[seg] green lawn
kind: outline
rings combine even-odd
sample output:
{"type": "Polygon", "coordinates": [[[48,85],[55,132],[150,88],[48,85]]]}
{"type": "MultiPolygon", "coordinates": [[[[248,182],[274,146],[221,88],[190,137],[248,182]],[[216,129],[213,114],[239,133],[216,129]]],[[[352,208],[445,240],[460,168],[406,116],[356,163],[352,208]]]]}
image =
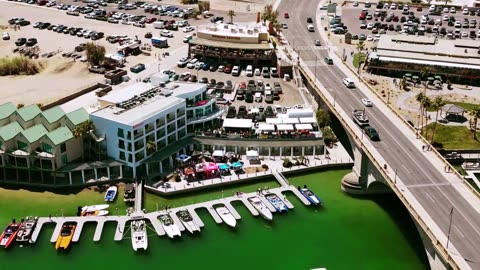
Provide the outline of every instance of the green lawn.
{"type": "Polygon", "coordinates": [[[361,58],[361,61],[365,61],[366,57],[366,54],[364,53],[355,53],[353,56],[353,66],[356,68],[360,67],[359,66],[359,61],[361,58]]]}
{"type": "MultiPolygon", "coordinates": [[[[450,101],[446,100],[446,103],[449,104],[453,104],[463,108],[467,110],[467,111],[471,111],[474,108],[480,106],[477,104],[468,103],[460,102],[450,101]]],[[[429,106],[431,107],[427,107],[427,111],[435,111],[433,107],[429,106]]]]}
{"type": "MultiPolygon", "coordinates": [[[[480,141],[473,139],[473,134],[467,127],[463,126],[449,126],[441,124],[437,124],[436,128],[434,144],[436,144],[436,147],[446,149],[444,150],[465,149],[480,149],[480,141]]],[[[430,140],[433,129],[434,123],[428,125],[428,139],[430,140]]],[[[477,137],[480,138],[480,133],[477,131],[477,137]]]]}

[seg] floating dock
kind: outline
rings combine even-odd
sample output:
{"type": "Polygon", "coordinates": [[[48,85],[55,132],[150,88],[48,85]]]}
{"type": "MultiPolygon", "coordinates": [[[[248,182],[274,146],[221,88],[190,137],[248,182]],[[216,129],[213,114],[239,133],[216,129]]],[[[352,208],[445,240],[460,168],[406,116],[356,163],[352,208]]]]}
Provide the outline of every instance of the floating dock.
{"type": "MultiPolygon", "coordinates": [[[[149,213],[144,213],[142,207],[142,183],[135,184],[136,190],[134,212],[128,216],[99,216],[77,217],[42,217],[38,219],[37,225],[32,235],[31,243],[35,243],[44,225],[52,223],[56,225],[54,230],[50,239],[51,242],[56,242],[62,227],[65,222],[75,222],[77,226],[72,241],[77,242],[80,238],[84,225],[89,222],[96,223],[95,234],[94,232],[93,241],[100,241],[105,223],[115,222],[117,225],[114,237],[114,241],[121,241],[124,237],[128,222],[133,219],[143,219],[149,221],[158,236],[164,236],[165,232],[158,218],[161,214],[165,214],[166,210],[157,211],[149,213]]],[[[197,209],[206,208],[217,224],[224,223],[213,207],[220,205],[224,205],[236,219],[242,219],[237,210],[232,206],[232,202],[241,201],[253,216],[259,216],[258,212],[247,199],[258,195],[271,212],[276,212],[275,208],[262,195],[253,192],[231,197],[227,197],[215,200],[169,209],[167,211],[181,231],[185,231],[185,228],[176,213],[181,210],[187,209],[190,213],[194,221],[201,229],[205,225],[196,212],[197,209]]],[[[310,203],[297,189],[289,184],[287,179],[280,173],[274,173],[275,177],[282,186],[270,189],[264,194],[273,193],[283,199],[287,207],[291,209],[294,208],[293,204],[286,199],[283,192],[292,192],[304,205],[310,205],[310,203]]]]}

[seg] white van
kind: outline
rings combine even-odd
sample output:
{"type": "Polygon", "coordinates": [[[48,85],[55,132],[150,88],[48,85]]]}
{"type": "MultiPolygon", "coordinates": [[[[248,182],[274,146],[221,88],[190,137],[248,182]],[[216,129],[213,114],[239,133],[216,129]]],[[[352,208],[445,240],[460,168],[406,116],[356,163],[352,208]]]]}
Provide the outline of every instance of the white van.
{"type": "Polygon", "coordinates": [[[253,77],[254,73],[253,72],[253,67],[252,65],[248,65],[246,68],[246,76],[249,77],[253,77]]]}
{"type": "Polygon", "coordinates": [[[342,81],[344,85],[348,88],[355,88],[355,85],[352,79],[348,78],[344,78],[342,81]]]}
{"type": "Polygon", "coordinates": [[[261,103],[260,102],[262,101],[262,97],[261,93],[257,92],[257,94],[256,92],[254,98],[255,102],[261,103]]]}
{"type": "Polygon", "coordinates": [[[315,30],[313,25],[312,24],[308,24],[310,25],[307,25],[307,30],[310,32],[314,32],[315,30]]]}
{"type": "Polygon", "coordinates": [[[166,26],[165,25],[163,21],[157,21],[153,22],[153,25],[155,29],[162,29],[166,26]]]}

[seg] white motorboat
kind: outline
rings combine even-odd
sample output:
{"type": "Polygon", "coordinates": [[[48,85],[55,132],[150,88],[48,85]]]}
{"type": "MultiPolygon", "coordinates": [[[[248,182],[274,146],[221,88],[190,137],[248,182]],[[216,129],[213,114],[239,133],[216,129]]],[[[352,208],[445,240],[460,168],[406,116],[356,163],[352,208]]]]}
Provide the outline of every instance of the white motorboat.
{"type": "Polygon", "coordinates": [[[105,210],[98,210],[94,211],[87,211],[81,212],[81,216],[105,216],[109,214],[109,211],[105,210]]]}
{"type": "Polygon", "coordinates": [[[271,221],[273,218],[272,212],[269,209],[265,204],[258,196],[253,196],[255,197],[248,198],[248,200],[252,205],[259,213],[261,216],[267,220],[271,221]]]}
{"type": "Polygon", "coordinates": [[[165,231],[168,237],[172,238],[172,239],[176,236],[181,236],[181,234],[180,230],[173,220],[169,214],[163,214],[159,216],[160,221],[162,225],[162,227],[165,231]]]}
{"type": "Polygon", "coordinates": [[[131,223],[131,234],[132,246],[135,252],[136,251],[141,250],[141,249],[146,250],[148,246],[148,241],[146,228],[146,224],[144,220],[132,220],[131,223]]]}
{"type": "Polygon", "coordinates": [[[37,223],[38,219],[37,217],[26,217],[26,218],[22,223],[18,232],[17,231],[16,240],[18,242],[30,242],[31,240],[32,235],[37,223]]]}
{"type": "Polygon", "coordinates": [[[101,204],[99,205],[85,206],[81,208],[81,212],[91,212],[103,210],[107,209],[110,206],[107,204],[101,204]]]}
{"type": "Polygon", "coordinates": [[[196,231],[200,232],[200,228],[195,222],[190,214],[188,210],[184,209],[185,210],[181,210],[176,213],[177,216],[182,223],[185,228],[191,233],[193,234],[196,231]]]}
{"type": "Polygon", "coordinates": [[[235,218],[226,207],[219,207],[215,209],[217,213],[218,213],[220,217],[228,226],[235,227],[236,225],[236,220],[235,218]]]}
{"type": "Polygon", "coordinates": [[[105,194],[104,200],[107,202],[113,202],[117,194],[118,189],[117,186],[110,186],[107,190],[105,194]]]}

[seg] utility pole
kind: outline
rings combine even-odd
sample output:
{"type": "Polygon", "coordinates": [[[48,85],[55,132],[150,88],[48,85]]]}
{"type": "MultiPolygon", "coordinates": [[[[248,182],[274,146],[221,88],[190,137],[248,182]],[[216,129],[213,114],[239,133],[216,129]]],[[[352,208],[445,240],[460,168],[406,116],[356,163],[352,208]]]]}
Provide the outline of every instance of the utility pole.
{"type": "Polygon", "coordinates": [[[396,185],[397,173],[397,169],[395,169],[395,173],[394,182],[396,185]]]}
{"type": "Polygon", "coordinates": [[[446,247],[446,248],[448,252],[449,241],[450,237],[451,227],[453,219],[454,206],[452,206],[450,213],[449,229],[448,230],[447,242],[446,247]]]}

